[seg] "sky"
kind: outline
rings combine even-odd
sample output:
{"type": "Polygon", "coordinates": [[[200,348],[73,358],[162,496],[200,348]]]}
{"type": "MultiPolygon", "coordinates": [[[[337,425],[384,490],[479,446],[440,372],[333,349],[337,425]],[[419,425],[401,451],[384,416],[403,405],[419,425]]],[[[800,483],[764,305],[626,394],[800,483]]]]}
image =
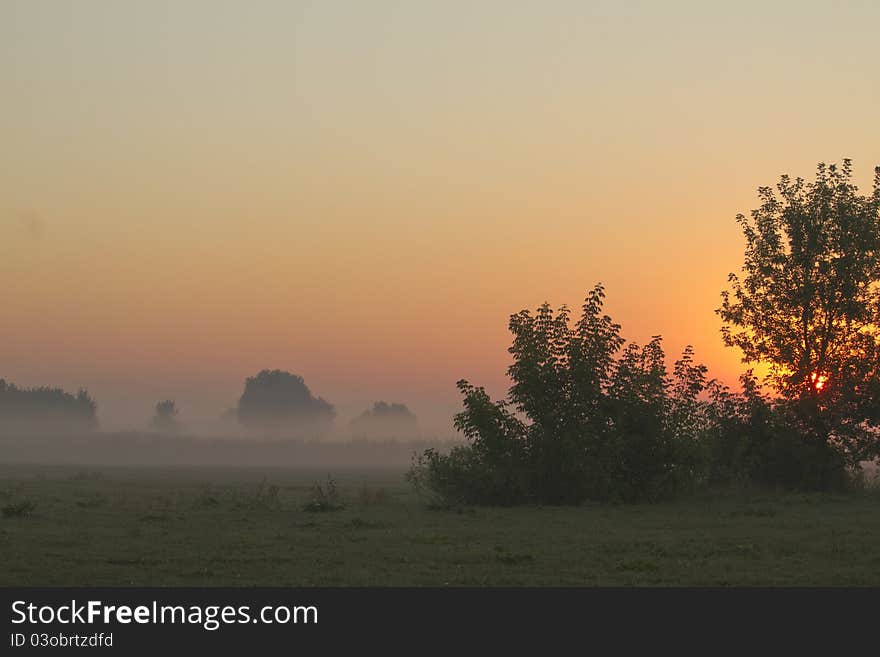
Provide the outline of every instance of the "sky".
{"type": "Polygon", "coordinates": [[[378,400],[407,403],[429,434],[451,434],[451,416],[461,405],[454,383],[464,377],[500,396],[505,392],[509,314],[547,302],[577,306],[596,281],[606,285],[607,307],[627,338],[642,342],[659,333],[671,358],[689,343],[713,375],[733,384],[742,367],[737,352],[722,345],[716,313],[728,273],[740,269],[744,244],[734,217],[758,206],[756,187],[775,184],[782,173],[811,178],[817,163],[853,158],[857,183],[868,192],[874,165],[880,165],[879,2],[521,1],[253,1],[0,0],[0,377],[25,385],[85,386],[98,401],[101,424],[108,429],[145,427],[157,400],[175,398],[184,422],[205,423],[236,404],[245,377],[270,367],[302,375],[312,391],[335,404],[342,425],[378,400]]]}

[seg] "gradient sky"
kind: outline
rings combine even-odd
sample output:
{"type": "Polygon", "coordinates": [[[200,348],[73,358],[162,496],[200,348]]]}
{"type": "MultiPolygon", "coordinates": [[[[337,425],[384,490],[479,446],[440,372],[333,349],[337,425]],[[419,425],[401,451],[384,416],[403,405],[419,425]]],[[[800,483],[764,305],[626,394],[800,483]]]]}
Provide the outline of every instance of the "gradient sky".
{"type": "Polygon", "coordinates": [[[147,425],[155,400],[173,397],[190,423],[217,416],[236,402],[244,377],[270,366],[302,374],[313,391],[336,403],[342,425],[376,399],[408,403],[429,432],[447,433],[459,400],[453,383],[462,377],[504,393],[508,314],[544,301],[577,305],[596,280],[606,283],[610,311],[630,339],[642,341],[659,332],[672,356],[690,342],[715,376],[733,381],[741,368],[737,352],[723,348],[715,309],[728,272],[740,268],[743,244],[734,216],[757,206],[756,186],[774,184],[782,172],[811,178],[817,162],[851,157],[863,191],[880,159],[879,2],[528,1],[167,2],[0,0],[0,376],[18,383],[89,387],[106,429],[147,425]]]}

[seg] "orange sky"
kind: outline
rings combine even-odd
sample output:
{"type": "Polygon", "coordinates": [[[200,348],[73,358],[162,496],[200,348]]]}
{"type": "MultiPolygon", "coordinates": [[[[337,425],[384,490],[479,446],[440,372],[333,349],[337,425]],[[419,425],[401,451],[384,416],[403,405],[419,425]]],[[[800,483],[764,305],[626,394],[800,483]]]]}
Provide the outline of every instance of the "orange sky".
{"type": "Polygon", "coordinates": [[[728,272],[739,268],[743,245],[733,217],[756,206],[755,187],[775,183],[781,173],[811,177],[817,162],[851,157],[864,190],[880,157],[878,3],[740,3],[722,10],[699,3],[523,2],[222,3],[46,2],[37,0],[0,5],[0,269],[0,376],[16,382],[90,388],[105,427],[144,426],[158,398],[177,398],[185,422],[213,417],[236,403],[244,378],[266,367],[288,369],[337,406],[342,424],[377,399],[409,403],[430,432],[446,432],[459,400],[453,383],[463,377],[503,393],[508,314],[543,302],[577,304],[596,281],[605,282],[610,310],[628,337],[641,341],[661,332],[671,355],[690,342],[713,374],[733,381],[740,369],[737,353],[722,348],[715,309],[728,272]]]}

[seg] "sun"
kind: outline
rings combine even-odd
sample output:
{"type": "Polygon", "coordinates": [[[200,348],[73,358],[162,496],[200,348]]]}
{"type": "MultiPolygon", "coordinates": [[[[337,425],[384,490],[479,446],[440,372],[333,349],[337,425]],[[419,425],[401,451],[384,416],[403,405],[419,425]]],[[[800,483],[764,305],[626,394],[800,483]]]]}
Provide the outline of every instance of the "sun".
{"type": "Polygon", "coordinates": [[[812,384],[816,391],[821,391],[825,386],[829,378],[824,374],[814,372],[811,376],[811,380],[812,384]]]}

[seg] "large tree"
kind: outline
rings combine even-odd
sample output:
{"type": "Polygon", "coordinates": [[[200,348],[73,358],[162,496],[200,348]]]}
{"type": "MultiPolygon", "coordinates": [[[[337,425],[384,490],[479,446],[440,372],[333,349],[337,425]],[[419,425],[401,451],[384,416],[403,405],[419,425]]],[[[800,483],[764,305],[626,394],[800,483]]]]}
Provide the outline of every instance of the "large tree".
{"type": "Polygon", "coordinates": [[[717,311],[724,323],[722,331],[725,344],[741,348],[744,362],[769,364],[768,380],[807,440],[834,448],[852,463],[870,457],[877,444],[876,433],[880,387],[880,181],[880,166],[875,171],[872,195],[861,195],[852,181],[851,161],[845,159],[841,166],[819,164],[814,182],[783,176],[775,188],[761,187],[758,192],[762,204],[749,215],[736,217],[747,240],[742,275],[729,274],[730,289],[722,292],[722,305],[717,311]]]}
{"type": "Polygon", "coordinates": [[[285,371],[267,369],[260,372],[255,376],[246,378],[244,391],[238,402],[237,413],[239,421],[247,428],[256,433],[273,437],[290,437],[311,438],[323,436],[329,432],[335,413],[333,406],[322,398],[314,396],[302,377],[285,371]]]}

